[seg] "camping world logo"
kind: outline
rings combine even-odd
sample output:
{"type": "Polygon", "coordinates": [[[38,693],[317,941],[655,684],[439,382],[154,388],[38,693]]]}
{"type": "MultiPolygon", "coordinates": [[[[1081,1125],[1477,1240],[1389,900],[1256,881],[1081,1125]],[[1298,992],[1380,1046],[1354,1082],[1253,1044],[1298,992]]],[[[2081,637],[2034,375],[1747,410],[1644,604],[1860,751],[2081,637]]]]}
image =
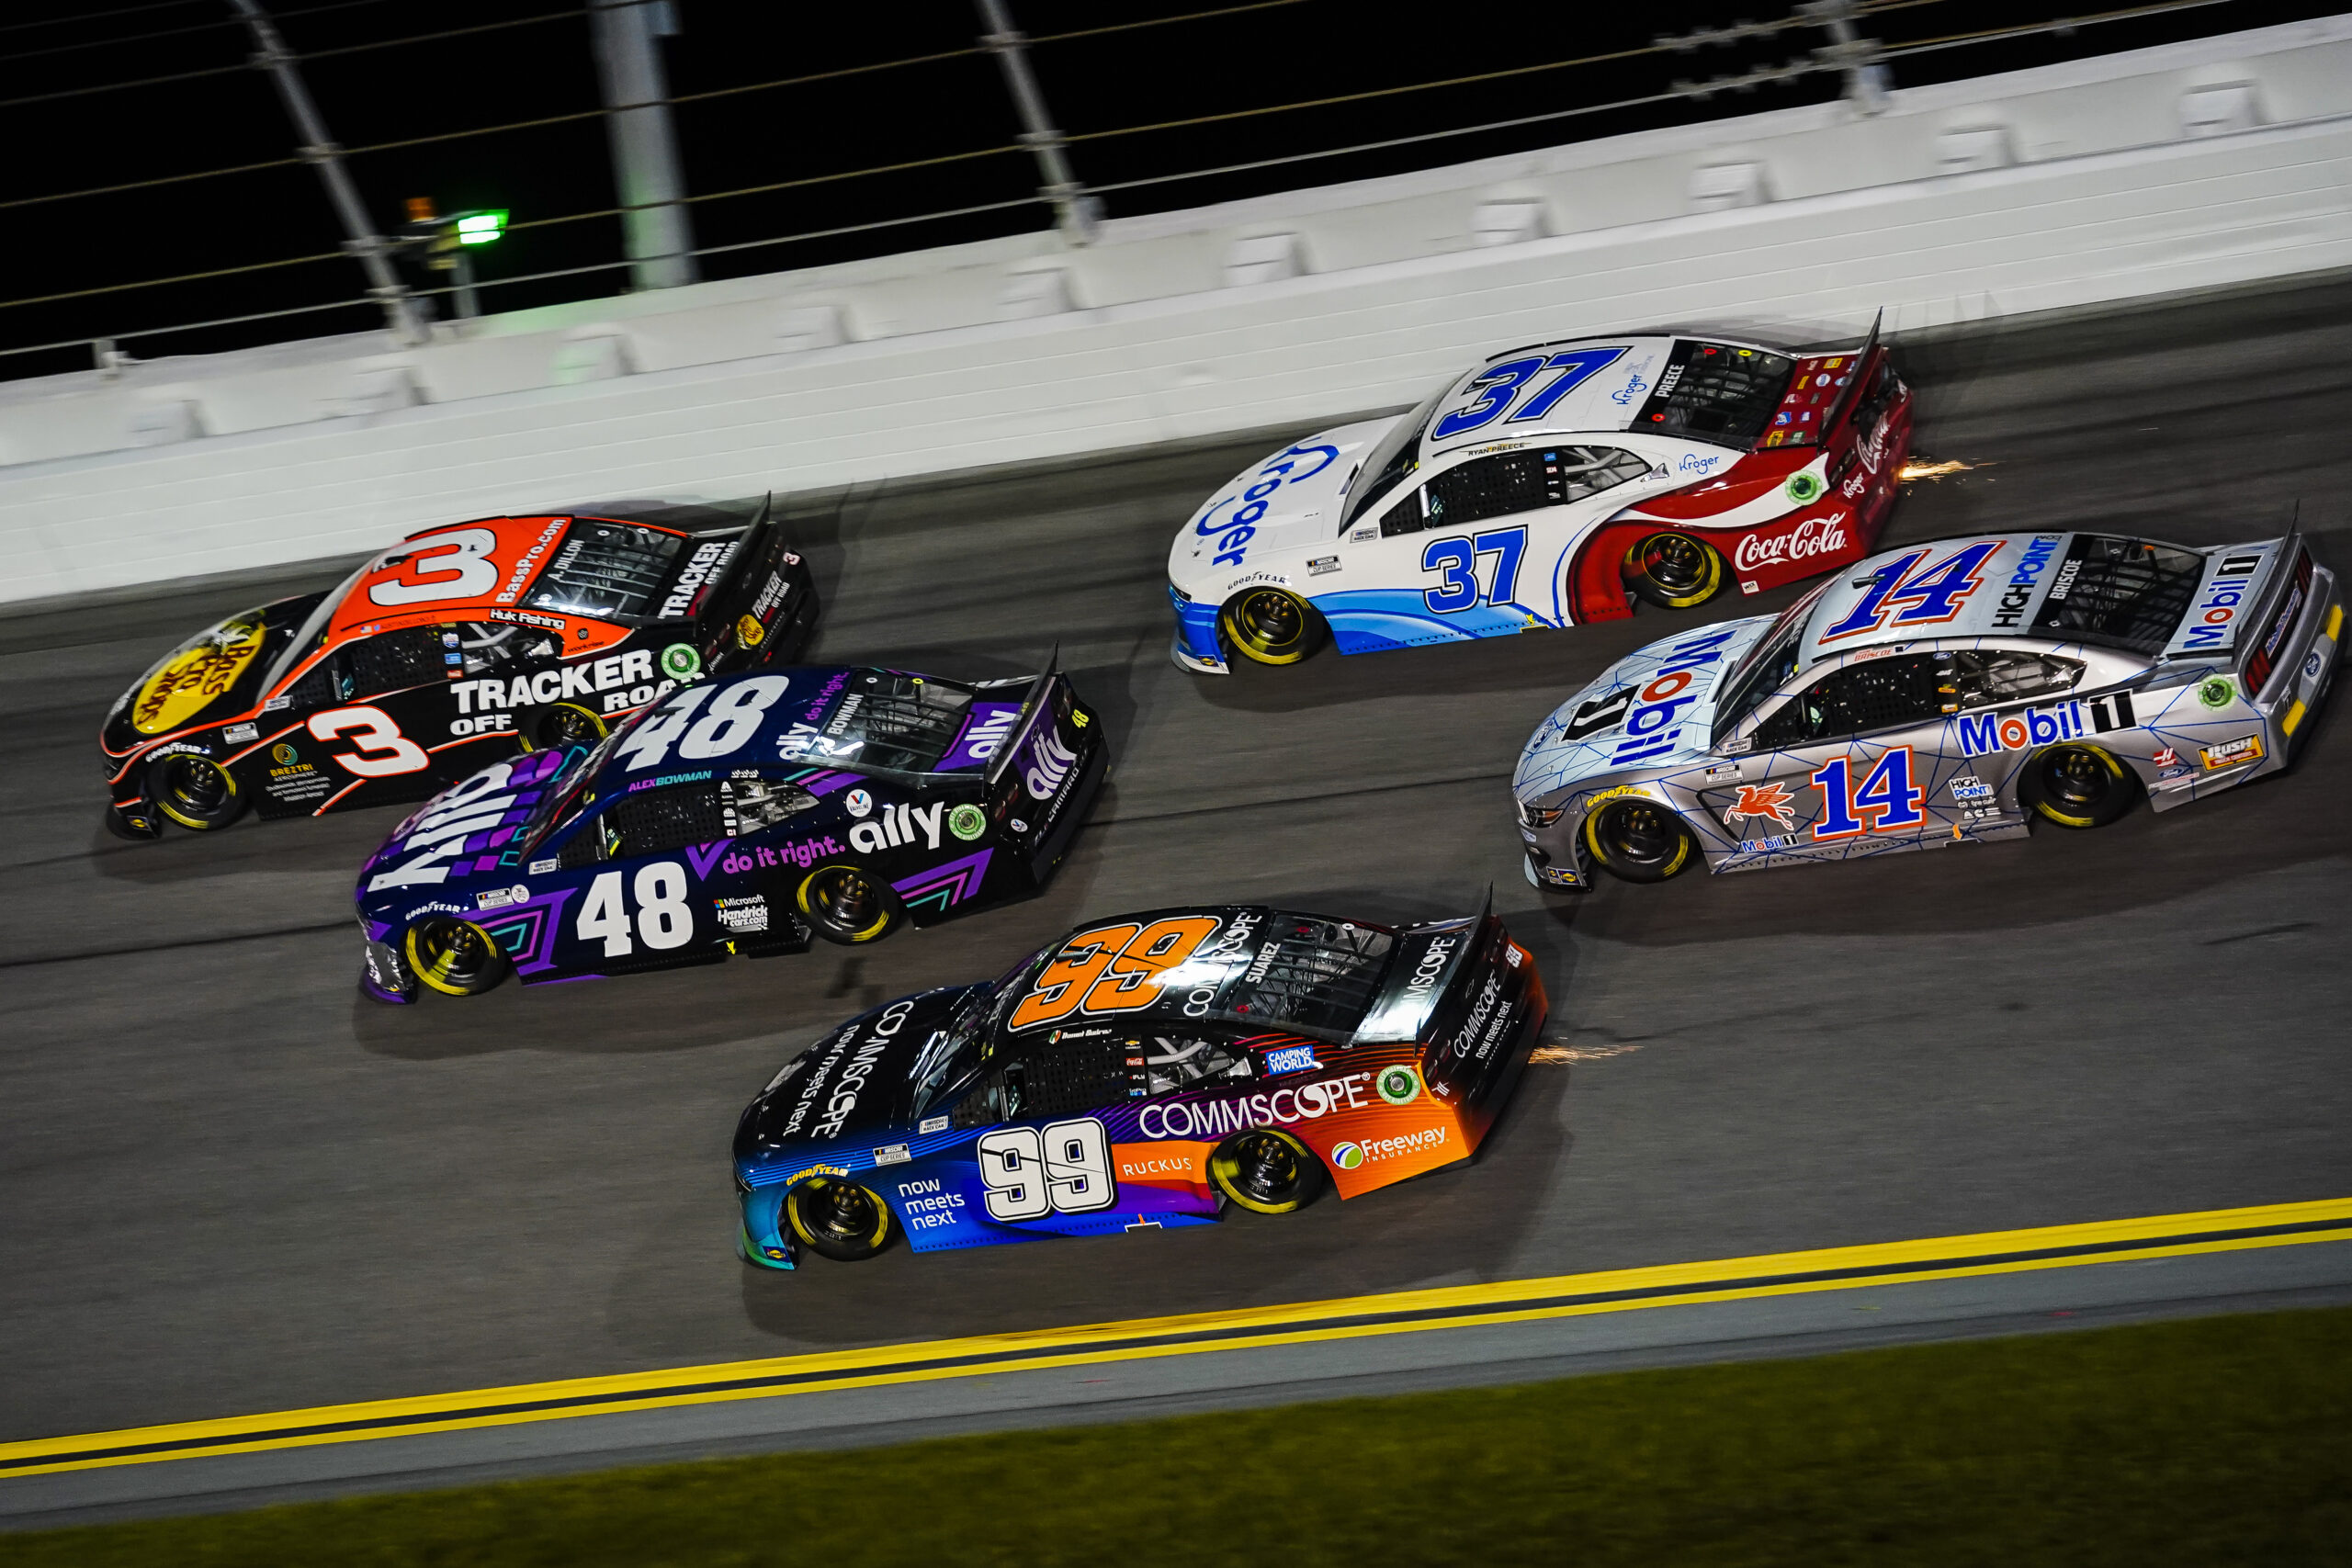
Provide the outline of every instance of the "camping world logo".
{"type": "Polygon", "coordinates": [[[1333,1145],[1331,1152],[1332,1162],[1340,1169],[1352,1170],[1361,1167],[1365,1159],[1362,1146],[1352,1142],[1340,1142],[1333,1145]]]}

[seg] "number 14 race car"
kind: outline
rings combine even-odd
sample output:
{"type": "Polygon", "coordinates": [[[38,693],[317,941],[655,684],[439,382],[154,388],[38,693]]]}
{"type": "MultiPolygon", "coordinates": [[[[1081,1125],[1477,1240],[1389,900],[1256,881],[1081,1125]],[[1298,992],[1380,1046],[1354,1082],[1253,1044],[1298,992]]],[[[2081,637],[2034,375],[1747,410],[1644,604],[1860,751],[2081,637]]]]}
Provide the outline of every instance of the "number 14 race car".
{"type": "Polygon", "coordinates": [[[154,838],[166,819],[196,831],[225,827],[252,805],[267,818],[421,799],[493,758],[526,750],[595,743],[619,720],[694,675],[789,661],[807,640],[819,609],[812,574],[781,537],[764,505],[751,525],[715,508],[660,506],[616,516],[498,516],[426,531],[376,557],[334,591],[283,600],[230,618],[174,649],[118,701],[99,737],[112,799],[106,821],[121,837],[154,838]]]}
{"type": "Polygon", "coordinates": [[[2143,795],[2159,812],[2286,767],[2337,666],[2344,607],[2335,575],[2317,565],[2299,537],[2194,549],[2100,533],[1970,537],[1906,547],[1841,573],[1781,615],[1711,626],[1643,649],[1560,706],[1529,739],[1513,778],[1530,882],[1582,888],[1596,867],[1636,883],[1662,880],[1698,858],[1720,872],[2025,836],[2030,817],[2077,829],[2111,823],[2143,795]]]}
{"type": "Polygon", "coordinates": [[[840,1261],[871,1257],[899,1231],[917,1252],[1209,1223],[1227,1201],[1266,1214],[1300,1209],[1329,1184],[1344,1200],[1472,1156],[1508,1100],[1545,1020],[1548,1002],[1532,958],[1490,914],[1397,929],[1256,907],[1159,910],[1091,923],[1033,955],[1001,982],[937,989],[893,1002],[847,1021],[781,1070],[741,1116],[734,1145],[742,1256],[754,1264],[789,1269],[802,1247],[840,1261]]]}
{"type": "Polygon", "coordinates": [[[1496,355],[1403,416],[1344,426],[1300,441],[1243,474],[1200,509],[1175,539],[1169,563],[1177,664],[1200,672],[1226,673],[1234,656],[1277,666],[1305,659],[1328,634],[1342,654],[1501,635],[1632,615],[1630,595],[1668,609],[1697,606],[1731,581],[1752,594],[1850,562],[1867,552],[1885,519],[1910,443],[1912,396],[1892,368],[1873,330],[1861,351],[1826,354],[1688,335],[1634,335],[1541,344],[1496,355]]]}

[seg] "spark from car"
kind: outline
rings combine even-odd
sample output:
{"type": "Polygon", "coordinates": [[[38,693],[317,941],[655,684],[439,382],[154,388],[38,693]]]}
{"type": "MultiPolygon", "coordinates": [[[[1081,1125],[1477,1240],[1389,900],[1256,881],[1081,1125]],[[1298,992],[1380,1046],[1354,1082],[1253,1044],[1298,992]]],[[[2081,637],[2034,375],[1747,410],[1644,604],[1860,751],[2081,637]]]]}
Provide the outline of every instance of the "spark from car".
{"type": "Polygon", "coordinates": [[[1598,1060],[1631,1053],[1642,1048],[1637,1044],[1624,1044],[1589,1046],[1572,1046],[1555,1043],[1547,1043],[1539,1046],[1530,1054],[1529,1064],[1534,1066],[1564,1066],[1583,1061],[1598,1060]]]}
{"type": "Polygon", "coordinates": [[[1990,464],[1973,465],[1958,461],[1938,461],[1922,458],[1915,458],[1905,462],[1898,470],[1897,477],[1899,482],[1908,482],[1920,479],[1938,480],[1949,475],[1969,471],[1980,467],[1994,466],[1990,464]]]}

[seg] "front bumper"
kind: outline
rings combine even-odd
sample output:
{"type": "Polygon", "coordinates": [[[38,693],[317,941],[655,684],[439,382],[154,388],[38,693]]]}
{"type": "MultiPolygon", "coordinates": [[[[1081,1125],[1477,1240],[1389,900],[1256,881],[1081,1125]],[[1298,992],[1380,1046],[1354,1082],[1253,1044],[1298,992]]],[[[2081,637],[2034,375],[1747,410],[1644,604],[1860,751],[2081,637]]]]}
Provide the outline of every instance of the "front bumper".
{"type": "Polygon", "coordinates": [[[749,1264],[766,1269],[789,1271],[797,1269],[797,1245],[784,1225],[782,1205],[786,1190],[783,1185],[739,1190],[739,1256],[749,1264]]]}
{"type": "Polygon", "coordinates": [[[1193,601],[1170,583],[1168,593],[1177,620],[1170,649],[1171,659],[1180,668],[1197,673],[1230,674],[1231,668],[1219,637],[1217,607],[1193,601]]]}

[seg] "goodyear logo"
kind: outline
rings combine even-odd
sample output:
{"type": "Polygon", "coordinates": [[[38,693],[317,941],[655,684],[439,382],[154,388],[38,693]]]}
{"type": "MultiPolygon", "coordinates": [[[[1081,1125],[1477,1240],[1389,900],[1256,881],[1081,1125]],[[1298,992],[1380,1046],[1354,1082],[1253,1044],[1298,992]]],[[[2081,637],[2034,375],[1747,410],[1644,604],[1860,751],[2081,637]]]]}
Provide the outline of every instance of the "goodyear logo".
{"type": "Polygon", "coordinates": [[[191,647],[176,654],[146,682],[133,706],[132,723],[140,734],[153,735],[176,728],[231,689],[263,647],[263,620],[257,616],[224,623],[191,647]]]}

